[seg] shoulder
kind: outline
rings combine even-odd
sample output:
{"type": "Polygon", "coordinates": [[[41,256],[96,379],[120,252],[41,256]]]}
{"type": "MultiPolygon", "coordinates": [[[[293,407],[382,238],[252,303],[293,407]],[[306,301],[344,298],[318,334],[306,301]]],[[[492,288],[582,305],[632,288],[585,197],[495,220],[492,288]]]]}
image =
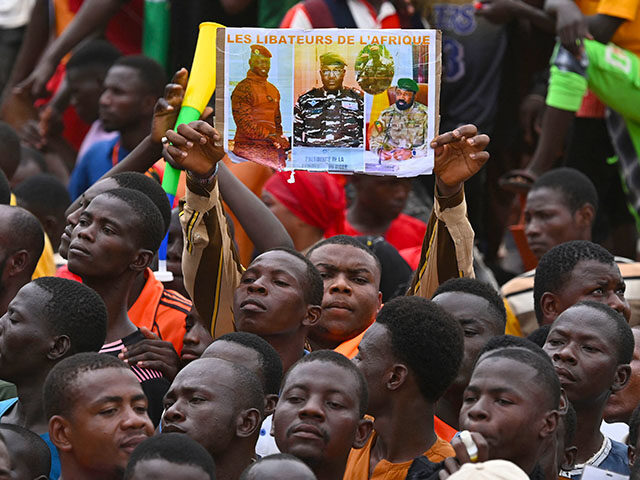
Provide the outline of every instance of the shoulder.
{"type": "Polygon", "coordinates": [[[84,153],[78,160],[77,165],[84,161],[88,158],[89,159],[94,158],[99,156],[108,155],[113,149],[115,145],[119,140],[121,136],[117,135],[113,138],[96,142],[88,148],[84,153]]]}
{"type": "Polygon", "coordinates": [[[629,468],[627,452],[627,446],[615,440],[611,440],[611,448],[606,458],[597,467],[618,473],[629,475],[629,468]]]}
{"type": "Polygon", "coordinates": [[[312,89],[304,93],[298,97],[298,101],[301,102],[311,99],[322,97],[323,95],[322,89],[318,88],[312,88],[312,89]]]}
{"type": "Polygon", "coordinates": [[[193,303],[179,293],[173,290],[165,289],[162,294],[160,301],[160,304],[183,313],[186,316],[189,312],[193,303]]]}
{"type": "Polygon", "coordinates": [[[416,101],[414,104],[414,107],[415,111],[426,114],[428,113],[428,107],[425,105],[421,103],[416,101]]]}

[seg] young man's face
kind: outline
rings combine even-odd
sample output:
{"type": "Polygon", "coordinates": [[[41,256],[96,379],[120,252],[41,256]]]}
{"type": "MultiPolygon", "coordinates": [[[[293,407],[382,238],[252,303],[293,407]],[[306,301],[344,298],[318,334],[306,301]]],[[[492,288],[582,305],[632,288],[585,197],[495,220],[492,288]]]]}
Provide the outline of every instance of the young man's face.
{"type": "Polygon", "coordinates": [[[500,320],[496,318],[495,310],[487,300],[479,296],[462,292],[444,292],[431,299],[455,318],[461,324],[464,334],[464,352],[458,375],[449,388],[457,393],[459,399],[459,392],[467,386],[475,363],[481,350],[491,338],[504,333],[504,328],[499,325],[500,320]]]}
{"type": "Polygon", "coordinates": [[[235,387],[235,379],[229,362],[213,359],[200,359],[192,362],[178,373],[164,399],[164,412],[162,418],[162,433],[175,432],[184,433],[199,443],[213,456],[223,454],[235,437],[237,413],[236,402],[238,394],[235,387]]]}
{"type": "Polygon", "coordinates": [[[307,313],[308,306],[305,300],[306,276],[306,264],[301,260],[284,251],[269,251],[256,258],[249,266],[242,276],[240,283],[234,294],[234,317],[237,330],[253,333],[262,336],[266,336],[290,333],[294,333],[299,330],[307,313]]]}
{"type": "Polygon", "coordinates": [[[326,90],[331,92],[336,91],[342,88],[342,86],[346,70],[344,66],[339,64],[333,65],[326,65],[321,67],[320,74],[321,79],[323,86],[326,90]]]}
{"type": "Polygon", "coordinates": [[[359,400],[357,380],[353,373],[333,363],[321,361],[314,361],[294,366],[288,375],[280,396],[273,419],[273,429],[278,447],[283,452],[292,454],[304,461],[313,469],[320,464],[346,465],[346,460],[352,447],[361,448],[366,441],[368,434],[363,438],[358,432],[362,420],[359,413],[359,400]]]}
{"type": "Polygon", "coordinates": [[[604,418],[608,423],[621,422],[628,423],[633,412],[638,403],[638,399],[640,399],[640,328],[637,327],[632,329],[635,343],[634,351],[632,360],[630,364],[631,368],[631,376],[629,382],[625,388],[612,394],[609,399],[604,412],[604,418]]]}
{"type": "Polygon", "coordinates": [[[99,101],[103,88],[103,83],[105,74],[102,68],[89,66],[67,70],[67,81],[71,95],[70,103],[74,106],[78,115],[85,123],[90,124],[99,118],[99,101]]]}
{"type": "Polygon", "coordinates": [[[323,279],[324,291],[320,321],[310,331],[309,337],[321,341],[333,343],[337,345],[358,335],[372,323],[381,305],[381,295],[379,291],[380,272],[373,257],[361,249],[347,245],[327,244],[314,250],[308,258],[319,271],[323,279]]]}
{"type": "Polygon", "coordinates": [[[142,116],[147,116],[152,112],[145,108],[149,96],[137,70],[129,66],[115,65],[109,69],[104,82],[104,89],[99,101],[99,115],[105,131],[118,131],[138,122],[142,116]]]}
{"type": "MultiPolygon", "coordinates": [[[[623,315],[629,321],[631,316],[631,311],[624,294],[626,287],[618,267],[615,263],[610,264],[602,263],[596,260],[582,260],[577,263],[564,287],[556,295],[557,300],[556,311],[562,312],[579,301],[590,300],[606,304],[623,315]]],[[[544,319],[543,323],[552,323],[556,317],[544,319]]]]}
{"type": "Polygon", "coordinates": [[[171,480],[175,479],[188,480],[210,480],[210,475],[200,467],[193,464],[182,464],[174,463],[162,458],[154,458],[150,459],[145,459],[138,462],[135,467],[133,473],[128,480],[146,480],[150,479],[159,480],[171,480]]]}
{"type": "Polygon", "coordinates": [[[116,278],[128,270],[141,250],[138,246],[139,240],[137,233],[141,226],[132,209],[122,200],[105,194],[95,197],[81,214],[77,226],[73,229],[68,255],[68,263],[70,271],[83,277],[112,277],[116,278]]]}
{"type": "Polygon", "coordinates": [[[8,381],[21,381],[32,376],[46,364],[53,334],[48,328],[49,320],[43,309],[43,305],[51,299],[51,295],[33,283],[29,283],[20,289],[9,305],[6,314],[0,318],[0,377],[8,381]]]}
{"type": "Polygon", "coordinates": [[[359,175],[352,178],[357,192],[357,202],[372,213],[375,213],[380,222],[388,222],[393,220],[401,214],[405,206],[412,188],[411,179],[390,177],[380,177],[359,175]]]}
{"type": "Polygon", "coordinates": [[[153,433],[153,426],[147,414],[147,400],[138,380],[130,369],[120,368],[108,368],[100,370],[83,372],[78,375],[74,385],[75,397],[71,412],[66,420],[68,424],[68,439],[74,461],[86,471],[93,471],[97,473],[123,472],[133,450],[153,433]]]}
{"type": "Polygon", "coordinates": [[[185,319],[186,327],[186,332],[183,338],[183,348],[180,354],[184,364],[200,358],[205,350],[213,341],[213,339],[210,332],[204,324],[194,306],[193,306],[185,319]]]}
{"type": "Polygon", "coordinates": [[[525,211],[525,233],[530,249],[538,259],[548,251],[555,246],[568,241],[584,239],[578,235],[583,229],[577,227],[575,215],[570,210],[562,193],[557,190],[544,187],[537,189],[531,190],[527,196],[525,211]]]}
{"type": "Polygon", "coordinates": [[[506,459],[525,469],[537,455],[538,450],[544,438],[542,432],[545,426],[544,418],[549,408],[550,400],[540,385],[534,368],[509,358],[497,357],[479,361],[472,374],[469,384],[465,390],[459,420],[461,430],[468,430],[481,433],[489,445],[489,459],[506,459]]]}
{"type": "Polygon", "coordinates": [[[165,288],[174,290],[188,297],[184,284],[181,262],[183,249],[183,237],[177,208],[172,211],[170,225],[168,231],[166,261],[167,259],[167,270],[171,272],[174,278],[171,282],[164,282],[165,288]]]}
{"type": "Polygon", "coordinates": [[[552,326],[543,348],[552,360],[562,386],[571,402],[575,404],[599,403],[607,399],[616,380],[619,354],[615,337],[615,327],[612,321],[603,313],[590,307],[581,305],[567,309],[557,319],[552,326]]]}
{"type": "Polygon", "coordinates": [[[78,208],[68,214],[66,220],[67,222],[61,238],[59,249],[60,254],[66,259],[68,255],[68,249],[73,230],[77,224],[80,216],[95,197],[109,190],[118,188],[117,182],[112,178],[106,178],[97,182],[87,189],[80,197],[78,208]]]}
{"type": "Polygon", "coordinates": [[[388,406],[386,400],[388,393],[385,387],[387,376],[388,368],[394,361],[392,356],[390,334],[388,330],[385,326],[375,322],[367,331],[363,337],[358,347],[358,353],[353,359],[354,364],[358,367],[367,382],[369,393],[369,399],[367,413],[375,417],[381,409],[386,409],[388,406]]]}

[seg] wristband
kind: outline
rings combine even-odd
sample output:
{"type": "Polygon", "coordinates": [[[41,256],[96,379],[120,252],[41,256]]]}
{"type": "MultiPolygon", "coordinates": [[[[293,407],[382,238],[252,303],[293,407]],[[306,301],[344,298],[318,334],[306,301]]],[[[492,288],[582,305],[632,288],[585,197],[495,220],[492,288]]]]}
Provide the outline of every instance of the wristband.
{"type": "Polygon", "coordinates": [[[211,184],[213,180],[216,176],[218,172],[219,165],[217,162],[214,170],[212,174],[204,178],[196,176],[190,171],[188,171],[188,175],[191,181],[192,181],[200,185],[205,186],[211,184]]]}

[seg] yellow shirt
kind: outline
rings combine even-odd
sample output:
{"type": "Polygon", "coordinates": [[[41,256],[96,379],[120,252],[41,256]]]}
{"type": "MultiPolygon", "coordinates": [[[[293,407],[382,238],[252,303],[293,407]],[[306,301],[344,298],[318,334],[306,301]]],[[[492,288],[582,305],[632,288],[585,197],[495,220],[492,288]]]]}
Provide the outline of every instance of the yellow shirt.
{"type": "Polygon", "coordinates": [[[612,39],[611,42],[640,56],[640,0],[575,0],[578,6],[585,15],[590,15],[601,14],[619,18],[626,20],[617,30],[612,39]]]}
{"type": "Polygon", "coordinates": [[[50,241],[47,234],[45,232],[45,239],[43,252],[37,264],[34,272],[32,276],[32,280],[42,277],[47,276],[55,276],[56,272],[56,267],[54,257],[54,252],[50,241]]]}

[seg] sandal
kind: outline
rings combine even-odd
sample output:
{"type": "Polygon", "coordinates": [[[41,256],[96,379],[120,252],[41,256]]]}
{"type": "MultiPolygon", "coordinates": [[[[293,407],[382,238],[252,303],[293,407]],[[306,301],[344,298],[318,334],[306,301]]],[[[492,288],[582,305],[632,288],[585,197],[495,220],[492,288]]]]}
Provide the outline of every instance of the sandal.
{"type": "Polygon", "coordinates": [[[527,170],[517,169],[508,172],[501,176],[498,181],[499,186],[504,189],[513,193],[522,194],[526,194],[537,179],[537,175],[527,170]]]}

